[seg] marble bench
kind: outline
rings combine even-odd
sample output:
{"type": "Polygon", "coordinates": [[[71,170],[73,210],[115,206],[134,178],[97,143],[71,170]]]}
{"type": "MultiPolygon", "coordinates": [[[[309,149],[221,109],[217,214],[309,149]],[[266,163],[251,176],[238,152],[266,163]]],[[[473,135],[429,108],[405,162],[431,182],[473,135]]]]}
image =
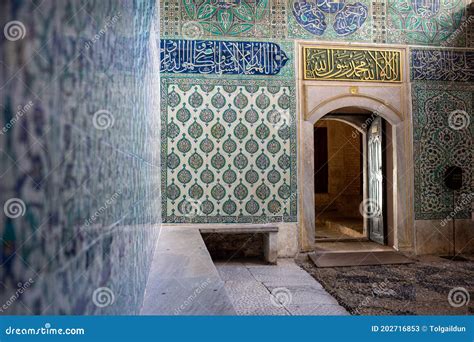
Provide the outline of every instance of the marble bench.
{"type": "Polygon", "coordinates": [[[278,248],[278,227],[269,225],[239,225],[211,225],[204,227],[199,228],[199,232],[204,233],[231,234],[256,234],[254,233],[264,234],[263,247],[264,257],[267,262],[271,264],[277,264],[278,248]]]}

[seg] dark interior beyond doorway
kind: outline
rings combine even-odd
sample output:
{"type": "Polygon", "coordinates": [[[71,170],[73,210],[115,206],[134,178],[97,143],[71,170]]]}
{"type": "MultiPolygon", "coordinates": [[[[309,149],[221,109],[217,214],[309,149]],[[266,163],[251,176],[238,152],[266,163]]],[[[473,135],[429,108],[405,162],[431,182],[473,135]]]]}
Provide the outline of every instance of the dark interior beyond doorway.
{"type": "Polygon", "coordinates": [[[325,119],[318,122],[314,129],[315,190],[316,234],[316,239],[357,239],[364,238],[363,218],[358,208],[363,199],[363,135],[353,127],[339,120],[325,119]]]}

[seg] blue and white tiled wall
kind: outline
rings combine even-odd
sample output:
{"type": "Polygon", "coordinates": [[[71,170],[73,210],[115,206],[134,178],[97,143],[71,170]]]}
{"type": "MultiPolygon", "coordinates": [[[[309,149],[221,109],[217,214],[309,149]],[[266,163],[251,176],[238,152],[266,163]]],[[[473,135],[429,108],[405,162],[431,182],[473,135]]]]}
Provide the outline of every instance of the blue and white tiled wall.
{"type": "Polygon", "coordinates": [[[7,0],[0,3],[0,26],[5,29],[0,39],[0,202],[3,209],[0,213],[0,314],[136,314],[139,310],[161,217],[160,182],[160,147],[158,46],[159,25],[155,25],[158,15],[153,1],[141,0],[107,0],[21,1],[7,0]]]}

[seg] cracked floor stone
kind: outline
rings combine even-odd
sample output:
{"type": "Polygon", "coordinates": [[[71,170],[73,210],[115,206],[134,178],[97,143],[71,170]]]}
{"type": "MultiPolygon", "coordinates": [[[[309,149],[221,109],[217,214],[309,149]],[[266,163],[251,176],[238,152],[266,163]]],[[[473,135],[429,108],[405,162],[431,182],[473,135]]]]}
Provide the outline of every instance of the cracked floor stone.
{"type": "Polygon", "coordinates": [[[238,315],[348,315],[347,311],[310,275],[296,264],[292,259],[278,259],[278,265],[267,265],[257,261],[249,261],[215,262],[216,267],[224,283],[225,288],[238,315]]]}

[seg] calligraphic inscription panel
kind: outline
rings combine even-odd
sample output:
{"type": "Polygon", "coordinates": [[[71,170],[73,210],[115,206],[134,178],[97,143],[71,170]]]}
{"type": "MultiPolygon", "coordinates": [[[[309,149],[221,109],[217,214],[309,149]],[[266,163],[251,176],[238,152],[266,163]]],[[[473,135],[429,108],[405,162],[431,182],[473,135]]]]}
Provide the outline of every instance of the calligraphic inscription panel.
{"type": "Polygon", "coordinates": [[[186,40],[164,39],[161,42],[161,71],[165,73],[176,73],[210,75],[214,74],[221,75],[261,75],[268,76],[278,74],[282,68],[286,65],[289,59],[288,57],[278,44],[266,42],[247,42],[196,40],[186,40]]]}
{"type": "Polygon", "coordinates": [[[259,81],[214,79],[198,80],[170,78],[162,80],[162,190],[165,195],[162,199],[164,221],[170,223],[235,223],[296,222],[297,200],[295,89],[291,82],[279,81],[259,81]]]}
{"type": "Polygon", "coordinates": [[[425,80],[430,81],[447,81],[470,82],[474,81],[474,51],[431,50],[433,49],[419,50],[411,50],[411,79],[415,81],[425,80]]]}
{"type": "Polygon", "coordinates": [[[375,50],[334,48],[312,47],[304,47],[304,80],[328,80],[351,81],[374,82],[402,82],[401,51],[393,50],[375,50]]]}
{"type": "Polygon", "coordinates": [[[357,2],[334,1],[322,0],[311,1],[301,0],[291,0],[289,3],[290,6],[289,11],[291,14],[289,20],[289,37],[311,38],[316,36],[328,39],[340,39],[346,37],[351,37],[348,39],[358,39],[367,40],[371,38],[369,34],[371,29],[370,18],[370,1],[364,0],[357,2]]]}

